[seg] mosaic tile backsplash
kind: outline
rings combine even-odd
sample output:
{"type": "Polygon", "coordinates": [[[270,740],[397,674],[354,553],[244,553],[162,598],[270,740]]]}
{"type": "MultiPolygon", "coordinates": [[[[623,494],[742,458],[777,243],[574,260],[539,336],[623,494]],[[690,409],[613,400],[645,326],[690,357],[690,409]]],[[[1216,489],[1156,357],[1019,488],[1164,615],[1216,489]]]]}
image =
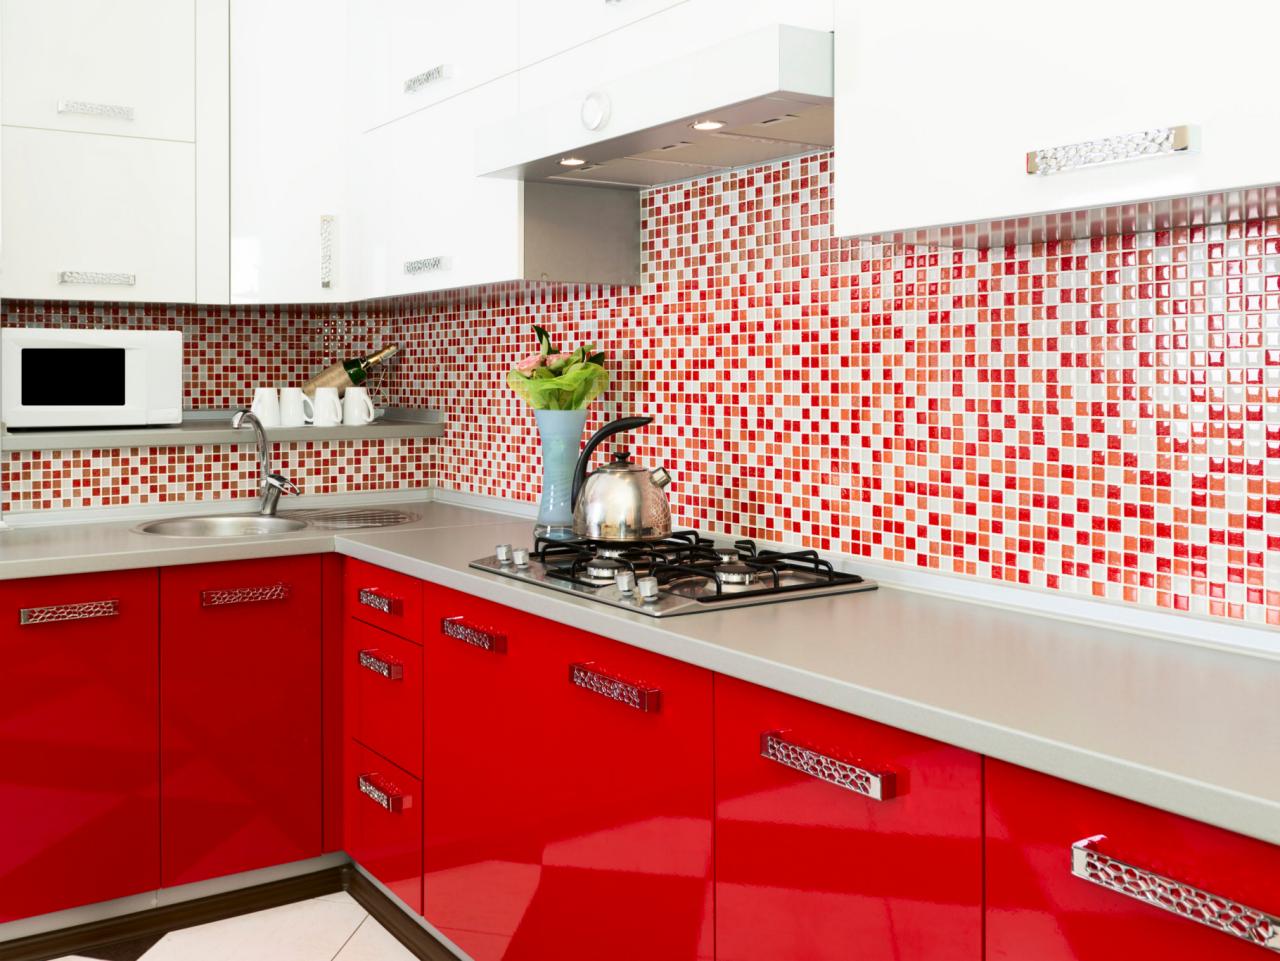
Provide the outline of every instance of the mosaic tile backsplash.
{"type": "MultiPolygon", "coordinates": [[[[676,478],[669,490],[677,523],[1014,584],[1280,626],[1280,221],[1258,221],[983,251],[894,247],[836,239],[831,234],[831,155],[820,155],[658,189],[642,194],[644,283],[633,289],[516,284],[381,305],[347,317],[319,308],[299,337],[323,355],[337,343],[401,342],[405,354],[381,386],[390,403],[444,410],[447,437],[423,445],[421,483],[526,501],[537,499],[540,471],[533,415],[504,387],[505,369],[534,347],[529,324],[539,322],[568,344],[592,339],[610,354],[614,383],[592,412],[589,428],[623,413],[651,414],[656,423],[627,439],[641,463],[665,463],[676,478]]],[[[192,399],[220,396],[214,387],[191,375],[192,399]]],[[[8,461],[4,495],[22,465],[8,461]]],[[[58,454],[45,468],[56,473],[72,456],[58,454]]]]}

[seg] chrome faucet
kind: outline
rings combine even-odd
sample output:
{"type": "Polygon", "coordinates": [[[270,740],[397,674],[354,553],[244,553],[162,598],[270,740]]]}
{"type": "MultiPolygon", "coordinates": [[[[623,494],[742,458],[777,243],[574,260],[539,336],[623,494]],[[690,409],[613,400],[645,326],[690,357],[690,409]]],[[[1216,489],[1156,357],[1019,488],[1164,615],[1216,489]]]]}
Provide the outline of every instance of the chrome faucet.
{"type": "Polygon", "coordinates": [[[272,516],[276,514],[279,498],[282,493],[298,494],[299,490],[293,483],[281,475],[270,471],[270,445],[264,428],[257,416],[246,410],[239,410],[233,416],[231,424],[234,429],[238,429],[247,423],[254,430],[258,452],[261,475],[259,488],[260,500],[259,515],[272,516]]]}

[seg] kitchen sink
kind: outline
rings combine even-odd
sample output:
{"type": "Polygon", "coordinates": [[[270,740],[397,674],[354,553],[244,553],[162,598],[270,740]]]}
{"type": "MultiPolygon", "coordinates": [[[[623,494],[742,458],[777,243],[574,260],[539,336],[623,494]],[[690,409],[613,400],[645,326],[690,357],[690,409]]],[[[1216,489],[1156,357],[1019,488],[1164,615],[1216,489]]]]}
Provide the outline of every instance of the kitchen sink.
{"type": "Polygon", "coordinates": [[[253,515],[221,515],[171,518],[149,522],[138,526],[135,530],[142,533],[179,537],[240,537],[270,535],[300,531],[308,526],[306,521],[278,516],[253,515]]]}

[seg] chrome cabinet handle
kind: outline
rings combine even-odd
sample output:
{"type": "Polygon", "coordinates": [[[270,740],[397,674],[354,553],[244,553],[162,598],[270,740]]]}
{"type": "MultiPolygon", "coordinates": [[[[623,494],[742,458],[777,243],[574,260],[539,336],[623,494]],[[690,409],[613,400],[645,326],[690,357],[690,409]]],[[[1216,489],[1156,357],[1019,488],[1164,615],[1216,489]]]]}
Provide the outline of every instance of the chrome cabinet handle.
{"type": "Polygon", "coordinates": [[[252,587],[206,590],[201,592],[201,606],[207,608],[252,603],[286,600],[290,594],[290,586],[282,582],[276,584],[252,587]]]}
{"type": "Polygon", "coordinates": [[[594,669],[593,662],[570,664],[569,678],[571,683],[578,687],[642,712],[657,713],[661,706],[661,689],[652,688],[626,681],[600,672],[594,669]]]}
{"type": "Polygon", "coordinates": [[[452,77],[452,70],[449,64],[439,64],[427,70],[405,79],[403,87],[406,94],[413,94],[430,85],[452,77]]]}
{"type": "Polygon", "coordinates": [[[334,282],[334,237],[336,229],[336,217],[332,215],[320,215],[320,289],[332,289],[334,282]]]}
{"type": "Polygon", "coordinates": [[[462,616],[442,618],[441,631],[445,636],[460,640],[470,645],[492,653],[505,654],[507,650],[507,639],[504,634],[490,630],[480,628],[467,624],[462,616]]]}
{"type": "Polygon", "coordinates": [[[880,801],[888,800],[896,796],[896,778],[893,772],[870,770],[785,739],[782,732],[774,731],[762,733],[760,753],[762,757],[834,786],[880,801]]]}
{"type": "Polygon", "coordinates": [[[412,798],[402,792],[394,785],[376,773],[361,774],[358,779],[358,788],[361,793],[388,812],[397,814],[412,807],[412,798]]]}
{"type": "Polygon", "coordinates": [[[435,272],[447,270],[449,265],[448,258],[441,256],[435,256],[406,261],[404,265],[404,272],[409,275],[415,275],[423,273],[435,272]]]}
{"type": "Polygon", "coordinates": [[[1198,147],[1198,129],[1190,125],[1157,128],[1082,142],[1027,151],[1025,158],[1025,168],[1028,175],[1043,176],[1093,166],[1193,151],[1198,147]]]}
{"type": "Polygon", "coordinates": [[[64,285],[103,285],[132,286],[136,285],[136,275],[131,273],[66,270],[58,273],[58,283],[64,285]]]}
{"type": "Polygon", "coordinates": [[[376,588],[369,588],[361,588],[358,593],[358,601],[360,605],[372,608],[390,616],[403,616],[403,600],[398,597],[381,592],[376,588]]]}
{"type": "Polygon", "coordinates": [[[1225,934],[1280,953],[1280,918],[1165,876],[1105,855],[1098,850],[1098,844],[1106,840],[1106,835],[1095,835],[1073,843],[1071,853],[1071,874],[1106,889],[1176,914],[1225,934]]]}
{"type": "Polygon", "coordinates": [[[19,623],[23,626],[65,622],[115,616],[119,615],[119,600],[106,600],[74,603],[41,607],[25,608],[19,610],[19,623]]]}
{"type": "Polygon", "coordinates": [[[62,99],[57,102],[57,113],[87,115],[129,121],[134,120],[134,108],[130,106],[81,101],[68,99],[62,99]]]}
{"type": "Polygon", "coordinates": [[[358,657],[359,666],[392,681],[398,681],[403,679],[403,665],[393,658],[375,649],[359,650],[358,657]]]}

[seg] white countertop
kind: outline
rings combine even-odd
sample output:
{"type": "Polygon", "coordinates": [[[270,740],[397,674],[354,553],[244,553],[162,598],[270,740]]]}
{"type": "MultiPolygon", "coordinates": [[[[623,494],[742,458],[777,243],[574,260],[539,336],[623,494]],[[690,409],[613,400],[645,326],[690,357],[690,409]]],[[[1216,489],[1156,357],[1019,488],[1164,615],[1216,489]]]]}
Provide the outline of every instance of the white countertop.
{"type": "Polygon", "coordinates": [[[246,540],[163,538],[133,533],[130,523],[25,528],[0,534],[0,579],[309,553],[330,549],[675,658],[1278,844],[1280,839],[1280,659],[1219,650],[895,589],[656,619],[473,570],[466,565],[501,542],[530,542],[530,521],[443,503],[399,504],[424,516],[402,527],[337,534],[310,532],[246,540]]]}

